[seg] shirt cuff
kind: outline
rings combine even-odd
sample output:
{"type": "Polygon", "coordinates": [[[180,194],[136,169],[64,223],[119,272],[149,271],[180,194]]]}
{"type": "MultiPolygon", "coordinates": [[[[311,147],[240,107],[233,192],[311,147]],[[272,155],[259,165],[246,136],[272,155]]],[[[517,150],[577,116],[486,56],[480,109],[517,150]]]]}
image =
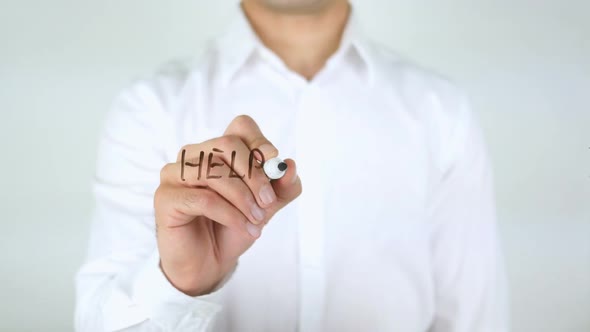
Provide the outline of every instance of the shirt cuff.
{"type": "Polygon", "coordinates": [[[188,296],[177,289],[169,282],[160,267],[160,259],[159,254],[157,249],[139,268],[131,279],[129,285],[130,292],[126,292],[129,296],[125,310],[109,315],[113,318],[119,317],[125,319],[117,319],[110,324],[113,330],[127,326],[140,323],[146,320],[165,331],[206,331],[212,327],[215,316],[221,309],[220,293],[222,288],[233,275],[235,268],[221,281],[211,293],[195,297],[188,296]]]}

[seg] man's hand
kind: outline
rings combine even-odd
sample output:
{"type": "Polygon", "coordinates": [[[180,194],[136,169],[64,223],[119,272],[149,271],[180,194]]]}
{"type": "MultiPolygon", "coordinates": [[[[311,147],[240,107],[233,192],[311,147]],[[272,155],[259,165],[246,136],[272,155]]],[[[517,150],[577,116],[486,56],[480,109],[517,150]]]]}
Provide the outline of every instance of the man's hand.
{"type": "Polygon", "coordinates": [[[261,168],[253,167],[249,178],[250,151],[258,148],[267,160],[277,156],[278,151],[263,135],[253,119],[243,115],[235,118],[225,131],[224,136],[184,147],[185,163],[199,164],[199,156],[204,152],[200,167],[184,166],[184,182],[181,178],[181,151],[176,163],[167,164],[161,171],[161,182],[154,198],[158,245],[162,269],[168,279],[177,289],[191,296],[209,293],[234,267],[238,259],[254,242],[260,235],[263,227],[275,213],[299,196],[302,190],[301,181],[297,175],[295,161],[288,159],[284,161],[288,164],[287,173],[279,180],[270,182],[261,168]],[[209,152],[222,151],[213,153],[210,173],[221,178],[207,178],[209,152]],[[235,151],[232,169],[236,177],[229,177],[233,151],[235,151]]]}

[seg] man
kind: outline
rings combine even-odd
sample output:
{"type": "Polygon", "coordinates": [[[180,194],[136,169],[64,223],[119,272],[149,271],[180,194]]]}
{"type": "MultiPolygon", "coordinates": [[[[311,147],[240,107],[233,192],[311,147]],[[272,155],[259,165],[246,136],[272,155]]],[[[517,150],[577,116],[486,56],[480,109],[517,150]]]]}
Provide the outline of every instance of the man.
{"type": "Polygon", "coordinates": [[[491,173],[481,133],[462,93],[445,80],[415,66],[369,41],[359,30],[349,3],[343,0],[243,0],[236,24],[195,63],[167,70],[130,88],[117,99],[102,137],[95,188],[96,206],[88,259],[77,276],[76,329],[88,331],[506,331],[503,272],[497,244],[491,173]],[[260,162],[280,155],[288,165],[286,176],[271,182],[250,155],[260,162]]]}

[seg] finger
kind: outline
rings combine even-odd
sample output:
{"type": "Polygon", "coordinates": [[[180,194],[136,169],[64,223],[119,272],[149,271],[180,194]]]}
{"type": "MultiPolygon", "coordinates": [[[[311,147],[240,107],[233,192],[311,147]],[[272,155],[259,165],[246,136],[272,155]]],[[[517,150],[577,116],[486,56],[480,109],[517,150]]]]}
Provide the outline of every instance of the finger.
{"type": "Polygon", "coordinates": [[[259,149],[262,153],[265,160],[271,159],[278,156],[278,150],[262,133],[256,122],[248,115],[240,115],[233,119],[225,131],[224,135],[234,135],[239,137],[243,140],[250,150],[259,149]]]}
{"type": "Polygon", "coordinates": [[[233,175],[241,178],[247,184],[259,205],[264,208],[269,206],[276,201],[276,196],[269,182],[260,165],[255,159],[250,150],[242,140],[238,136],[232,135],[217,138],[198,144],[184,146],[179,154],[179,162],[183,165],[196,168],[202,174],[210,168],[209,158],[217,156],[223,159],[233,171],[233,175]]]}
{"type": "Polygon", "coordinates": [[[297,174],[296,163],[291,159],[287,159],[283,161],[287,164],[288,168],[285,174],[282,178],[275,180],[271,182],[274,189],[278,196],[277,203],[268,209],[269,216],[265,224],[269,222],[276,213],[297,198],[302,192],[302,182],[297,174]]]}
{"type": "Polygon", "coordinates": [[[291,159],[287,159],[283,161],[287,164],[287,169],[285,175],[281,178],[277,180],[272,181],[272,185],[274,190],[278,196],[279,208],[281,208],[289,203],[298,197],[302,192],[302,184],[300,179],[297,173],[297,169],[295,161],[291,159]]]}
{"type": "Polygon", "coordinates": [[[163,220],[159,227],[167,227],[171,228],[183,226],[191,222],[198,216],[203,216],[208,218],[231,229],[254,238],[259,238],[261,231],[261,227],[250,223],[246,217],[235,207],[214,191],[202,188],[193,188],[166,186],[160,186],[157,191],[155,197],[155,203],[158,207],[158,214],[168,216],[168,218],[157,218],[157,220],[163,220]]]}
{"type": "MultiPolygon", "coordinates": [[[[246,145],[251,152],[252,150],[258,161],[263,162],[278,156],[278,150],[274,146],[262,133],[258,125],[250,116],[244,115],[240,115],[233,119],[223,135],[231,135],[239,137],[246,145]]],[[[251,188],[261,206],[267,208],[276,202],[277,198],[272,186],[260,165],[256,163],[252,166],[250,162],[249,177],[244,180],[251,188]]]]}
{"type": "Polygon", "coordinates": [[[191,167],[183,166],[179,163],[172,163],[165,166],[161,171],[161,183],[194,188],[207,187],[216,192],[225,199],[240,210],[253,224],[260,224],[266,219],[266,211],[259,206],[250,189],[239,177],[230,177],[232,171],[226,163],[219,157],[214,157],[211,164],[215,166],[203,174],[195,167],[191,167]]]}

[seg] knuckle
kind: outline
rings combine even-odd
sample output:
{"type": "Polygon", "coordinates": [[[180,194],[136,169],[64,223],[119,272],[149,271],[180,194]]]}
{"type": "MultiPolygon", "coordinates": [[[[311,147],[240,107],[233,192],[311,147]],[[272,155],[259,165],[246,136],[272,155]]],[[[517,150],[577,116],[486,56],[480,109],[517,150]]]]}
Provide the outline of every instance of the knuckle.
{"type": "Polygon", "coordinates": [[[187,145],[183,145],[179,151],[179,154],[181,154],[183,150],[187,150],[187,151],[191,149],[192,145],[190,144],[185,144],[187,145]]]}
{"type": "Polygon", "coordinates": [[[234,126],[239,130],[239,129],[243,129],[249,127],[253,123],[255,123],[253,119],[250,116],[246,115],[240,115],[236,117],[235,117],[233,121],[232,121],[234,126]]]}
{"type": "Polygon", "coordinates": [[[166,191],[163,186],[159,186],[156,190],[154,194],[154,208],[157,209],[162,206],[165,202],[166,191]]]}
{"type": "Polygon", "coordinates": [[[235,135],[226,135],[219,138],[219,144],[225,148],[226,149],[233,147],[237,145],[239,140],[241,140],[235,135]]]}
{"type": "Polygon", "coordinates": [[[202,190],[197,192],[188,192],[184,200],[184,203],[187,207],[192,208],[197,208],[203,211],[211,207],[214,203],[214,199],[212,194],[207,191],[202,190]]]}
{"type": "Polygon", "coordinates": [[[160,173],[160,183],[165,182],[165,181],[172,172],[172,171],[175,166],[176,165],[172,163],[168,163],[161,168],[160,173]]]}
{"type": "Polygon", "coordinates": [[[181,200],[184,207],[188,209],[192,209],[195,205],[198,200],[197,194],[193,193],[195,192],[187,191],[184,195],[183,199],[181,200]]]}
{"type": "Polygon", "coordinates": [[[182,146],[177,155],[177,160],[180,160],[182,156],[182,152],[185,151],[189,152],[193,145],[189,144],[187,144],[182,146]]]}

